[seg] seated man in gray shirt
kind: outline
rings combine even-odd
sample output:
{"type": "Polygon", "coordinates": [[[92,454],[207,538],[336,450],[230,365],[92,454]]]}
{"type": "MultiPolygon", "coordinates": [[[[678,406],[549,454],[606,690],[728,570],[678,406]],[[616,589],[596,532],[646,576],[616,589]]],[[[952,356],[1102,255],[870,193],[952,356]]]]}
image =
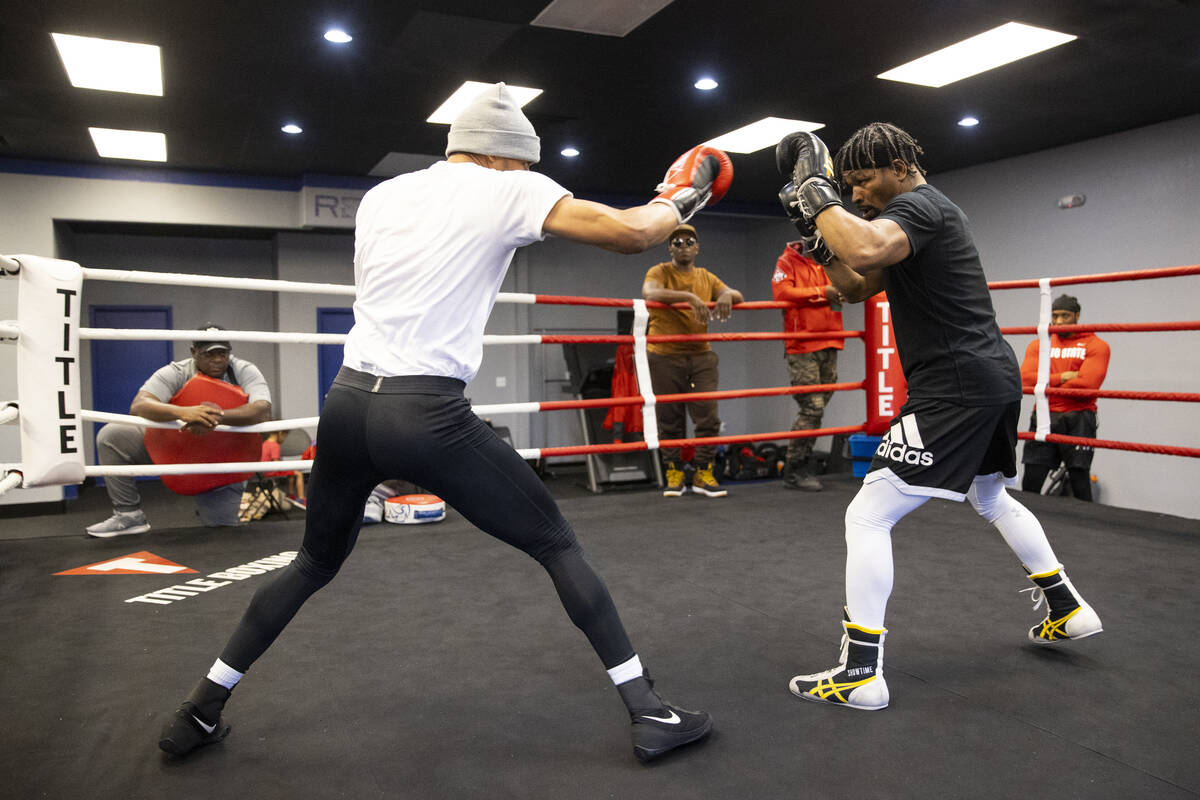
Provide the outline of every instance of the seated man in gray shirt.
{"type": "MultiPolygon", "coordinates": [[[[128,412],[156,422],[183,421],[183,431],[203,436],[220,424],[239,426],[269,421],[272,411],[270,391],[264,376],[254,364],[232,356],[230,341],[210,339],[193,341],[190,358],[171,363],[156,371],[139,390],[128,412]],[[197,373],[238,386],[249,396],[246,404],[223,410],[214,403],[205,402],[198,405],[174,405],[170,401],[197,373]]],[[[141,498],[133,477],[108,476],[105,485],[115,513],[109,519],[85,528],[88,536],[106,538],[150,531],[150,526],[141,507],[141,498]]],[[[152,460],[144,442],[144,429],[140,426],[111,423],[101,429],[96,440],[98,461],[101,465],[150,464],[152,460]]],[[[197,513],[206,527],[239,525],[239,508],[245,481],[223,486],[195,495],[197,513]]],[[[199,330],[214,334],[225,329],[209,322],[199,330]]]]}

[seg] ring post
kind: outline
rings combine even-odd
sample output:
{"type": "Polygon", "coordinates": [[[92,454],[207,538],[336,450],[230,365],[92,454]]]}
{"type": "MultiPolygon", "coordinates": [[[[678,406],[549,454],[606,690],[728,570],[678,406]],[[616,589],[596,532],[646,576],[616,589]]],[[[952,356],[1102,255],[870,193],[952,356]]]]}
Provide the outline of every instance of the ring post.
{"type": "Polygon", "coordinates": [[[865,383],[867,406],[866,433],[874,436],[881,435],[888,430],[889,423],[907,399],[907,389],[895,343],[889,305],[885,293],[879,293],[864,302],[864,339],[866,360],[865,383]]]}
{"type": "Polygon", "coordinates": [[[81,483],[85,478],[82,427],[80,416],[81,400],[79,369],[79,325],[81,301],[82,271],[78,263],[29,255],[19,255],[18,314],[18,394],[23,482],[25,487],[81,483]]]}

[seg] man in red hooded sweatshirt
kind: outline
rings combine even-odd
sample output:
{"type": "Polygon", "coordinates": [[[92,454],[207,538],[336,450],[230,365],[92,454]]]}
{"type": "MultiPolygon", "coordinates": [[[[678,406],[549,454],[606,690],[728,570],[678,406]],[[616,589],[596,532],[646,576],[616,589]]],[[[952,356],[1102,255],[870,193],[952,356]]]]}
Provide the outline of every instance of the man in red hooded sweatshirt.
{"type": "MultiPolygon", "coordinates": [[[[783,310],[785,333],[842,330],[841,295],[830,283],[822,267],[803,252],[803,241],[792,241],[787,244],[777,262],[772,279],[773,298],[777,301],[790,301],[800,305],[783,310]]],[[[785,351],[791,386],[837,383],[837,353],[845,347],[842,338],[785,339],[785,351]]],[[[808,491],[821,491],[823,487],[817,478],[812,454],[814,438],[798,438],[789,440],[784,471],[783,487],[808,491]]],[[[810,430],[820,428],[824,410],[833,392],[792,395],[799,408],[791,430],[810,430]]]]}
{"type": "MultiPolygon", "coordinates": [[[[1092,332],[1050,333],[1050,362],[1048,386],[1059,388],[1099,389],[1106,375],[1110,356],[1110,345],[1092,332]]],[[[1022,491],[1039,492],[1048,473],[1062,463],[1066,464],[1072,493],[1076,498],[1090,502],[1092,498],[1090,469],[1094,453],[1091,447],[1028,441],[1024,445],[1022,491]]],[[[1055,434],[1095,439],[1097,431],[1096,397],[1049,394],[1047,398],[1050,412],[1050,432],[1055,434]]],[[[1052,301],[1052,325],[1073,325],[1078,323],[1081,307],[1076,297],[1064,294],[1052,301]]],[[[1036,384],[1039,364],[1039,342],[1035,339],[1028,346],[1021,366],[1022,386],[1032,387],[1036,384]]],[[[1032,430],[1036,430],[1036,410],[1030,424],[1032,430]]]]}

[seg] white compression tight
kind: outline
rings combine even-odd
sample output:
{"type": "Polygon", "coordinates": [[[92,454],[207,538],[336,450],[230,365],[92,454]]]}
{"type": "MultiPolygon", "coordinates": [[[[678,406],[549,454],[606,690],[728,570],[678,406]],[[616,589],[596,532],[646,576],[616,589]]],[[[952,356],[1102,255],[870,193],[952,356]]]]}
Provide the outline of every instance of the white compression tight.
{"type": "Polygon", "coordinates": [[[1052,571],[1058,567],[1059,563],[1037,518],[1007,492],[1002,476],[998,473],[976,476],[966,497],[978,513],[997,528],[1006,543],[1030,572],[1035,574],[1052,571]]]}
{"type": "MultiPolygon", "coordinates": [[[[851,620],[865,628],[883,628],[887,602],[893,586],[893,569],[891,530],[899,520],[925,503],[930,497],[904,494],[886,480],[879,480],[863,486],[848,507],[845,516],[847,551],[846,576],[846,599],[851,620]]],[[[1006,492],[1002,476],[995,474],[975,478],[966,498],[978,513],[997,528],[1008,545],[1028,569],[1035,573],[1051,571],[1059,565],[1037,519],[1006,492]]]]}
{"type": "Polygon", "coordinates": [[[893,566],[891,530],[900,519],[929,500],[927,496],[903,494],[885,479],[863,485],[848,507],[845,516],[847,552],[846,573],[846,598],[850,619],[857,624],[874,629],[882,628],[887,602],[893,587],[893,566]]]}

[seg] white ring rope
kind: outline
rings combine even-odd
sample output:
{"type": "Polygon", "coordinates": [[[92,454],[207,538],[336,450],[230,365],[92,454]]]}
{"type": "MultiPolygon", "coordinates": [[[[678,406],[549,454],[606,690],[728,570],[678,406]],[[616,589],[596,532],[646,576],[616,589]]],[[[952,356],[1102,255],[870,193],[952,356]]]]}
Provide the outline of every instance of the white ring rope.
{"type": "Polygon", "coordinates": [[[252,462],[192,463],[129,465],[84,466],[85,476],[126,476],[205,474],[223,474],[247,472],[307,471],[311,469],[312,460],[252,462]]]}
{"type": "Polygon", "coordinates": [[[262,291],[354,295],[356,290],[353,285],[290,281],[275,279],[238,278],[175,273],[162,273],[146,271],[81,268],[84,279],[115,282],[207,287],[262,291]]]}
{"type": "Polygon", "coordinates": [[[0,255],[0,271],[10,274],[17,274],[20,270],[20,263],[11,257],[0,255]]]}
{"type": "MultiPolygon", "coordinates": [[[[248,342],[332,345],[345,344],[348,334],[222,330],[219,335],[223,340],[248,342]]],[[[111,340],[194,341],[201,332],[194,330],[91,328],[79,328],[78,335],[81,340],[111,340]]],[[[487,345],[541,344],[544,337],[538,334],[505,334],[501,335],[484,335],[482,344],[487,345]]],[[[5,332],[0,325],[0,337],[5,332]]]]}
{"type": "MultiPolygon", "coordinates": [[[[81,420],[93,422],[128,424],[140,427],[163,429],[180,429],[186,424],[181,421],[157,422],[138,416],[90,410],[83,410],[79,412],[81,420]]],[[[320,417],[309,417],[286,420],[278,420],[244,426],[218,425],[212,430],[220,432],[251,433],[260,433],[316,427],[320,417]]]]}
{"type": "MultiPolygon", "coordinates": [[[[83,279],[114,282],[238,289],[254,291],[262,291],[328,294],[354,296],[356,292],[354,285],[291,281],[276,279],[264,279],[221,277],[193,274],[90,268],[82,268],[83,279]]],[[[534,304],[538,303],[537,294],[499,292],[496,299],[496,303],[534,304]]],[[[19,268],[19,263],[12,259],[0,256],[6,269],[16,272],[19,268]]]]}
{"type": "Polygon", "coordinates": [[[18,322],[14,320],[0,320],[0,340],[7,341],[11,341],[15,342],[20,337],[20,328],[18,322]]]}
{"type": "MultiPolygon", "coordinates": [[[[197,330],[147,329],[90,328],[80,328],[78,332],[80,339],[99,340],[148,340],[193,341],[204,333],[197,330]]],[[[348,334],[295,333],[260,331],[244,331],[222,330],[218,333],[223,340],[266,343],[321,344],[344,344],[348,334]]]]}

